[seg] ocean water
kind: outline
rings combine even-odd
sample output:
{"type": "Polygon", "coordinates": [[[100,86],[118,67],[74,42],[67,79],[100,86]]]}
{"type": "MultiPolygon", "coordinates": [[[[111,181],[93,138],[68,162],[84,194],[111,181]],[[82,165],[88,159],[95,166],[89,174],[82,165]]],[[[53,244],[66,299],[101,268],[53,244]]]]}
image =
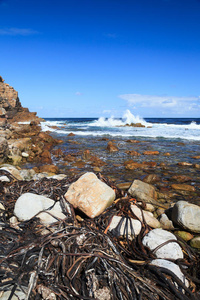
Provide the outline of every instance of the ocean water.
{"type": "Polygon", "coordinates": [[[46,122],[41,123],[43,131],[50,131],[59,136],[66,136],[71,132],[81,137],[85,136],[92,137],[90,136],[100,137],[102,136],[128,138],[148,138],[173,139],[181,139],[195,141],[200,141],[200,118],[142,118],[138,116],[134,116],[128,109],[121,118],[113,118],[115,117],[106,118],[102,117],[98,118],[46,118],[46,122]],[[140,123],[146,127],[129,127],[124,125],[132,123],[140,123]]]}
{"type": "Polygon", "coordinates": [[[194,157],[200,155],[200,118],[196,119],[190,118],[142,118],[138,116],[134,116],[130,111],[126,111],[121,119],[112,117],[108,118],[101,117],[99,118],[48,118],[41,125],[43,131],[50,131],[53,137],[63,140],[63,143],[54,148],[61,148],[63,153],[63,157],[52,156],[53,163],[57,165],[61,171],[65,172],[70,175],[77,174],[80,172],[90,171],[94,171],[94,166],[91,161],[83,159],[83,152],[88,149],[92,156],[97,157],[106,164],[100,167],[102,174],[106,176],[110,176],[119,182],[127,181],[131,181],[135,178],[140,178],[149,172],[155,173],[168,180],[169,174],[183,174],[191,176],[200,182],[199,169],[197,168],[178,167],[178,162],[187,162],[192,164],[200,164],[200,160],[194,157]],[[129,160],[133,160],[138,163],[155,162],[157,167],[146,171],[141,169],[130,171],[125,169],[125,162],[129,160]],[[107,149],[108,140],[112,140],[114,144],[118,147],[119,151],[110,153],[107,149]],[[155,151],[159,151],[159,155],[144,155],[143,153],[148,150],[155,151]],[[133,123],[141,123],[145,127],[134,127],[124,126],[133,123]],[[75,161],[69,162],[63,158],[69,154],[73,156],[75,161]],[[129,151],[135,151],[139,153],[139,156],[132,156],[129,151]],[[162,166],[163,162],[166,166],[164,172],[162,166]],[[72,132],[75,136],[67,136],[72,132]],[[129,142],[130,140],[136,141],[136,143],[129,142]],[[166,156],[166,152],[171,154],[166,156]]]}

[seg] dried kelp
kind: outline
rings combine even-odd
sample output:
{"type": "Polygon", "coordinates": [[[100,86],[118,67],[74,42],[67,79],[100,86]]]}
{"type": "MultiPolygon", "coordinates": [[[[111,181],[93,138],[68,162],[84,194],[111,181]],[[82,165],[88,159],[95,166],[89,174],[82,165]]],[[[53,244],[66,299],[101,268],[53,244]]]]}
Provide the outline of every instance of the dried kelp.
{"type": "Polygon", "coordinates": [[[132,229],[132,238],[128,237],[128,226],[131,218],[135,217],[130,208],[131,203],[136,201],[115,187],[115,185],[99,175],[99,178],[116,190],[118,200],[100,216],[90,220],[80,212],[74,210],[70,204],[66,205],[63,196],[69,186],[76,178],[67,178],[60,181],[45,178],[37,181],[23,182],[10,177],[11,182],[2,184],[0,188],[0,200],[7,210],[0,212],[0,291],[9,291],[9,300],[19,289],[25,294],[24,299],[111,299],[127,300],[166,299],[200,299],[200,266],[199,254],[195,252],[185,243],[181,242],[185,259],[177,261],[190,283],[189,289],[173,273],[168,270],[150,265],[151,260],[155,258],[154,253],[147,250],[142,244],[142,238],[151,229],[143,221],[141,234],[135,237],[132,229]],[[21,222],[16,228],[11,227],[9,220],[13,213],[14,205],[18,197],[25,192],[30,192],[47,196],[56,201],[61,201],[61,205],[66,218],[63,220],[48,226],[41,225],[37,217],[25,222],[21,222]],[[124,237],[118,237],[115,232],[107,230],[114,214],[122,217],[125,223],[124,237]]]}

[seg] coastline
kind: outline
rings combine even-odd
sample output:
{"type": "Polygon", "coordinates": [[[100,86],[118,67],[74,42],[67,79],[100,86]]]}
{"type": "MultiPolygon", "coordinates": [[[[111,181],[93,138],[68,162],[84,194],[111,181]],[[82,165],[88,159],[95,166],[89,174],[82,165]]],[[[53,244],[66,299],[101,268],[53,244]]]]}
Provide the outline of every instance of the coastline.
{"type": "Polygon", "coordinates": [[[74,134],[62,137],[53,132],[42,132],[40,124],[41,120],[35,114],[23,109],[18,98],[18,94],[14,91],[16,100],[8,118],[2,108],[1,125],[1,146],[0,187],[1,205],[0,209],[1,227],[2,262],[1,295],[2,299],[8,299],[13,292],[21,299],[45,299],[96,299],[100,300],[119,299],[159,299],[198,299],[200,292],[198,277],[200,273],[200,244],[199,240],[200,228],[199,218],[200,214],[200,165],[199,142],[167,141],[142,138],[129,139],[120,137],[84,137],[74,134]],[[98,207],[102,205],[101,191],[105,186],[112,195],[101,212],[93,216],[89,215],[91,207],[98,207]],[[170,236],[164,240],[159,234],[152,249],[144,240],[152,233],[161,233],[170,236]],[[160,256],[156,249],[163,248],[167,243],[169,247],[166,251],[167,256],[160,256]],[[22,200],[23,204],[19,211],[25,210],[22,217],[16,213],[16,204],[22,200]],[[34,203],[44,201],[48,206],[41,205],[35,212],[34,203]],[[92,176],[87,183],[85,177],[79,187],[78,182],[83,176],[92,176]],[[71,201],[70,197],[74,200],[81,195],[81,205],[71,201]],[[178,256],[174,256],[174,244],[179,245],[178,256]],[[96,203],[90,202],[89,209],[87,203],[93,193],[96,203]],[[27,124],[19,124],[22,114],[27,124]],[[182,202],[192,211],[192,215],[186,211],[182,202]],[[178,220],[186,213],[186,220],[178,220]],[[194,227],[189,227],[187,221],[191,217],[190,223],[194,227]],[[177,244],[171,241],[178,239],[177,244]],[[74,183],[78,185],[73,190],[74,183]],[[139,230],[134,226],[139,224],[139,230]],[[48,215],[49,220],[43,219],[48,215]],[[100,188],[95,187],[100,183],[100,188]],[[172,264],[172,269],[167,269],[172,264]],[[70,190],[73,196],[69,196],[70,190]],[[21,197],[26,197],[24,201],[21,197]]]}

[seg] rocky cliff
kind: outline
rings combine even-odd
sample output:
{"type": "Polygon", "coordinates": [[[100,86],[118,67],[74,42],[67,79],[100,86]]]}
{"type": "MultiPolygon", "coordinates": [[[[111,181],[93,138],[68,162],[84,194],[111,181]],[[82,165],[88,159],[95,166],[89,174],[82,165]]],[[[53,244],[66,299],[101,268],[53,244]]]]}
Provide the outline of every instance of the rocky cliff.
{"type": "Polygon", "coordinates": [[[0,122],[2,126],[5,121],[5,119],[9,119],[11,121],[9,122],[22,121],[39,121],[39,119],[36,115],[36,113],[29,112],[28,108],[25,108],[22,106],[18,96],[18,92],[12,87],[8,84],[4,82],[4,80],[0,75],[0,122]]]}

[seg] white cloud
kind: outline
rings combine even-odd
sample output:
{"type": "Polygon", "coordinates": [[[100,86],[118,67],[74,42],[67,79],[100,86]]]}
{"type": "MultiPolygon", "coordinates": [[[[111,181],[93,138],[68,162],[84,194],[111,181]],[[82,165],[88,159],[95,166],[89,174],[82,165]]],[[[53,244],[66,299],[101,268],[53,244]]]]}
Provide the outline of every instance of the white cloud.
{"type": "Polygon", "coordinates": [[[8,28],[0,29],[0,35],[4,35],[17,36],[27,36],[35,34],[37,34],[40,32],[27,28],[19,28],[11,27],[13,28],[8,28]]]}
{"type": "Polygon", "coordinates": [[[80,96],[82,95],[82,93],[77,91],[75,94],[75,95],[80,96]]]}
{"type": "Polygon", "coordinates": [[[128,102],[129,105],[132,106],[151,108],[155,108],[159,109],[160,108],[170,109],[181,108],[179,109],[190,107],[190,109],[194,109],[200,100],[200,96],[194,97],[186,97],[166,96],[151,95],[131,94],[122,94],[124,95],[119,95],[118,97],[128,102]]]}

